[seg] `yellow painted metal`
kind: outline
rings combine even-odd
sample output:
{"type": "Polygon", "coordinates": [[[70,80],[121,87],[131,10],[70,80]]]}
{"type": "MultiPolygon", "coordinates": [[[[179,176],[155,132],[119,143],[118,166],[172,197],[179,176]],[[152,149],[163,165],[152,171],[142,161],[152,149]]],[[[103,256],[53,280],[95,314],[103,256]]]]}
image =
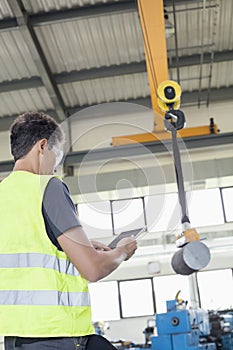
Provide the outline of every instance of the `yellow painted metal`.
{"type": "Polygon", "coordinates": [[[166,80],[159,84],[157,91],[157,96],[158,96],[157,100],[159,109],[165,113],[171,109],[171,103],[172,105],[172,109],[176,110],[179,109],[181,100],[180,100],[182,92],[181,87],[177,82],[170,80],[166,80]],[[169,99],[165,94],[166,89],[174,91],[174,95],[169,95],[169,99]]]}
{"type": "MultiPolygon", "coordinates": [[[[152,142],[171,139],[171,133],[166,131],[163,128],[163,131],[159,132],[154,132],[141,134],[129,135],[121,136],[112,138],[112,144],[113,146],[117,146],[124,145],[132,143],[141,143],[152,142]]],[[[177,132],[177,137],[181,137],[182,138],[209,135],[212,133],[216,134],[219,132],[218,128],[216,124],[214,124],[213,127],[213,133],[210,129],[210,126],[204,126],[188,128],[187,129],[185,128],[177,132]]]]}
{"type": "Polygon", "coordinates": [[[152,106],[155,116],[155,131],[164,130],[163,119],[164,114],[158,106],[157,99],[157,89],[159,84],[165,80],[168,80],[168,69],[167,54],[166,41],[163,0],[138,0],[138,6],[139,14],[143,35],[147,69],[151,96],[152,106]]]}
{"type": "Polygon", "coordinates": [[[182,236],[181,234],[177,236],[177,240],[181,238],[182,238],[183,235],[185,238],[185,241],[186,243],[196,241],[200,241],[200,236],[198,232],[197,232],[195,228],[188,228],[190,229],[186,229],[183,233],[183,234],[182,236]]]}

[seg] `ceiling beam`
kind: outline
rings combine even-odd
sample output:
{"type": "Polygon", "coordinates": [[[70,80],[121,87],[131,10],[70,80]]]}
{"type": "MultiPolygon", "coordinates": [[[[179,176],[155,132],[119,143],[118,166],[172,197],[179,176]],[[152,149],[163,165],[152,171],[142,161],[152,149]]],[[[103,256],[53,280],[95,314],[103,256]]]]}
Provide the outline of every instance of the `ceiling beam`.
{"type": "MultiPolygon", "coordinates": [[[[160,176],[161,172],[161,164],[156,164],[152,159],[152,154],[151,157],[144,157],[143,164],[143,168],[136,167],[132,169],[132,165],[131,160],[136,160],[129,157],[128,166],[126,164],[125,159],[118,159],[117,165],[111,162],[112,167],[105,168],[104,172],[98,171],[96,174],[96,163],[91,170],[91,165],[86,167],[87,173],[85,170],[85,163],[79,175],[65,176],[64,180],[67,185],[72,196],[85,193],[88,194],[105,191],[115,192],[116,184],[119,184],[124,178],[124,183],[121,183],[121,189],[136,188],[143,188],[150,187],[150,194],[154,194],[153,189],[154,186],[164,186],[164,179],[167,184],[174,184],[177,189],[175,177],[174,166],[172,160],[167,164],[162,164],[162,170],[163,176],[160,176]]],[[[199,189],[196,185],[205,188],[205,179],[214,179],[232,175],[233,171],[233,156],[227,157],[222,158],[199,160],[192,161],[192,164],[184,160],[182,164],[186,170],[191,165],[193,177],[190,173],[190,182],[192,182],[192,190],[199,189]]],[[[142,162],[142,157],[139,158],[142,162]]]]}
{"type": "Polygon", "coordinates": [[[0,93],[10,92],[14,91],[27,89],[34,88],[38,88],[44,85],[40,77],[38,77],[34,76],[36,77],[25,78],[12,80],[8,81],[4,81],[0,82],[0,93]]]}
{"type": "Polygon", "coordinates": [[[17,25],[17,20],[14,18],[5,18],[7,19],[0,20],[0,32],[3,31],[7,31],[17,29],[18,23],[17,25]]]}
{"type": "Polygon", "coordinates": [[[9,116],[5,116],[0,118],[0,132],[9,131],[11,125],[14,121],[17,116],[18,115],[11,115],[9,116]]]}
{"type": "MultiPolygon", "coordinates": [[[[82,81],[96,79],[118,76],[122,75],[126,75],[146,72],[146,67],[145,60],[141,62],[133,62],[129,64],[114,65],[107,67],[85,69],[78,71],[64,72],[52,75],[54,84],[64,84],[82,81]]],[[[6,92],[26,89],[31,88],[37,88],[43,86],[43,83],[40,77],[32,77],[30,78],[25,78],[16,80],[6,81],[0,82],[0,93],[6,92]]]]}
{"type": "MultiPolygon", "coordinates": [[[[73,7],[69,9],[65,9],[58,11],[51,11],[28,15],[31,25],[36,26],[44,25],[59,22],[70,21],[75,20],[79,18],[87,18],[103,16],[119,14],[129,12],[135,12],[138,10],[137,6],[137,2],[134,0],[122,0],[117,2],[114,1],[103,4],[97,4],[93,6],[73,7]]],[[[7,18],[0,21],[0,31],[11,30],[15,30],[18,26],[17,20],[14,18],[7,18]]],[[[176,5],[180,5],[189,3],[200,3],[204,0],[176,0],[176,5]]],[[[164,0],[164,6],[172,6],[172,0],[164,0]]]]}
{"type": "MultiPolygon", "coordinates": [[[[178,62],[175,61],[175,57],[170,57],[169,62],[169,68],[185,67],[189,66],[200,65],[201,63],[201,55],[197,54],[193,54],[195,55],[180,56],[178,62]]],[[[225,62],[233,60],[233,50],[226,50],[222,51],[216,51],[214,52],[214,56],[213,63],[225,62]]],[[[211,54],[210,52],[206,52],[204,53],[203,54],[203,64],[207,64],[211,62],[211,54]]]]}
{"type": "MultiPolygon", "coordinates": [[[[111,147],[93,150],[89,154],[88,150],[77,152],[68,153],[65,158],[64,165],[68,166],[80,164],[84,158],[86,162],[109,159],[121,158],[144,155],[148,155],[148,151],[151,153],[161,153],[168,152],[168,150],[171,145],[171,141],[167,141],[163,142],[158,141],[156,142],[152,142],[144,143],[142,148],[141,144],[137,144],[123,145],[119,147],[111,147]]],[[[188,150],[191,149],[207,147],[217,147],[221,145],[233,144],[233,133],[222,133],[218,134],[213,134],[209,135],[186,138],[182,140],[188,150]]],[[[0,173],[10,172],[13,169],[14,163],[13,161],[4,161],[0,163],[0,173]]]]}
{"type": "MultiPolygon", "coordinates": [[[[63,84],[81,81],[124,75],[140,73],[146,72],[146,64],[144,60],[140,62],[134,62],[127,64],[114,65],[107,67],[93,68],[89,69],[85,69],[78,71],[64,72],[52,75],[53,82],[56,84],[63,84]]],[[[43,83],[40,77],[35,77],[19,79],[18,80],[6,81],[0,82],[0,93],[6,92],[26,89],[31,88],[37,88],[43,86],[43,83]]],[[[195,55],[179,57],[178,66],[181,67],[199,65],[200,63],[200,55],[195,55]]],[[[214,63],[225,62],[233,60],[233,50],[227,50],[223,51],[214,53],[214,63]]],[[[211,57],[211,53],[204,53],[203,58],[205,64],[209,64],[211,57]]],[[[177,68],[177,63],[174,59],[174,62],[169,60],[169,68],[177,68]]]]}
{"type": "MultiPolygon", "coordinates": [[[[151,153],[162,153],[167,152],[171,145],[171,140],[160,142],[161,141],[143,143],[143,147],[139,144],[135,144],[123,145],[119,147],[111,147],[93,150],[90,153],[88,150],[77,152],[73,152],[66,155],[65,161],[65,165],[75,165],[81,163],[85,157],[85,161],[92,161],[109,159],[130,157],[133,156],[138,156],[146,154],[148,155],[148,151],[151,153]]],[[[209,135],[192,137],[188,138],[185,138],[180,142],[184,143],[187,149],[191,149],[207,147],[224,145],[229,144],[233,144],[233,133],[220,133],[218,134],[213,134],[209,135]]]]}
{"type": "MultiPolygon", "coordinates": [[[[233,91],[233,84],[232,86],[219,88],[212,88],[210,94],[210,102],[213,102],[232,101],[233,91]]],[[[199,91],[185,92],[185,90],[182,94],[181,99],[181,107],[183,106],[187,106],[196,104],[197,106],[197,102],[199,97],[199,91]]],[[[150,96],[144,98],[130,99],[122,101],[109,101],[112,102],[119,102],[132,103],[144,106],[151,109],[152,108],[151,104],[151,100],[150,96]]],[[[83,106],[67,107],[67,113],[68,111],[70,116],[71,115],[91,106],[90,105],[87,105],[83,106]]],[[[201,95],[201,101],[206,102],[209,92],[207,89],[206,90],[202,90],[201,95]]]]}
{"type": "MultiPolygon", "coordinates": [[[[137,1],[133,0],[121,0],[117,2],[111,1],[104,4],[97,4],[93,6],[73,7],[73,8],[56,11],[52,11],[45,13],[41,13],[30,15],[31,23],[35,26],[49,24],[57,22],[61,22],[73,20],[80,18],[87,18],[111,15],[119,14],[129,12],[134,12],[138,11],[137,1]]],[[[194,3],[203,3],[203,0],[175,0],[177,5],[187,4],[194,3]]],[[[163,2],[165,6],[172,6],[172,0],[164,0],[163,2]]]]}
{"type": "Polygon", "coordinates": [[[125,13],[130,12],[137,12],[137,4],[135,0],[123,0],[116,2],[108,2],[104,4],[98,4],[93,6],[73,7],[73,8],[56,11],[51,11],[47,13],[42,13],[31,15],[31,22],[33,26],[55,23],[56,22],[61,22],[75,20],[81,18],[87,18],[112,15],[125,13]]]}
{"type": "Polygon", "coordinates": [[[57,119],[61,121],[65,119],[65,108],[64,103],[59,90],[54,81],[52,76],[51,71],[41,47],[37,37],[33,28],[30,22],[30,20],[22,2],[22,0],[7,0],[8,4],[10,7],[17,21],[18,26],[21,33],[30,52],[38,71],[44,86],[45,87],[52,102],[55,110],[57,114],[57,119]]]}
{"type": "MultiPolygon", "coordinates": [[[[110,101],[109,103],[114,102],[112,103],[117,102],[130,103],[146,107],[151,109],[152,107],[151,103],[151,99],[149,96],[145,98],[144,97],[135,99],[131,99],[116,101],[110,101]]],[[[67,107],[67,111],[68,115],[72,115],[88,108],[92,106],[90,105],[85,105],[81,106],[67,107]]],[[[0,119],[0,127],[1,125],[1,117],[0,119]]]]}
{"type": "MultiPolygon", "coordinates": [[[[65,9],[57,11],[52,11],[35,14],[28,14],[28,18],[32,26],[37,26],[66,21],[70,21],[78,19],[89,18],[119,14],[130,12],[137,12],[137,4],[135,0],[122,0],[117,2],[110,2],[103,4],[98,4],[93,6],[73,7],[69,9],[65,9]]],[[[0,21],[0,31],[11,30],[17,29],[18,25],[16,18],[7,18],[0,21]]]]}
{"type": "MultiPolygon", "coordinates": [[[[220,88],[212,88],[210,94],[210,102],[232,101],[233,92],[233,85],[228,87],[220,88]]],[[[194,91],[192,92],[183,92],[181,97],[182,101],[182,106],[187,106],[197,104],[199,96],[199,91],[194,91]]],[[[148,108],[151,108],[151,99],[149,95],[148,97],[144,98],[145,97],[134,99],[130,99],[122,101],[110,101],[113,102],[118,102],[131,103],[141,105],[148,108]]],[[[0,131],[7,131],[14,120],[18,116],[16,115],[12,116],[5,116],[0,118],[0,131]]],[[[92,106],[90,105],[84,105],[82,106],[77,106],[71,107],[67,106],[65,111],[67,115],[71,115],[92,106]]],[[[202,90],[201,95],[202,101],[206,102],[208,95],[208,90],[202,90]]],[[[43,111],[55,118],[57,113],[53,110],[43,111]]]]}
{"type": "MultiPolygon", "coordinates": [[[[191,4],[197,3],[195,4],[202,3],[203,5],[203,0],[175,0],[175,6],[176,5],[191,4]]],[[[174,0],[164,0],[164,6],[172,6],[173,4],[173,2],[174,0]]]]}
{"type": "MultiPolygon", "coordinates": [[[[211,102],[232,101],[233,91],[233,86],[228,86],[230,87],[215,88],[211,88],[210,92],[206,89],[207,90],[201,90],[201,100],[206,102],[208,97],[208,93],[210,96],[210,102],[211,102]]],[[[187,105],[196,103],[196,106],[198,100],[200,96],[199,97],[200,92],[198,91],[194,91],[190,92],[183,92],[181,98],[181,105],[187,105]]]]}
{"type": "Polygon", "coordinates": [[[96,79],[125,75],[140,73],[146,72],[146,65],[144,60],[140,62],[134,62],[127,64],[114,65],[107,67],[108,66],[98,68],[84,69],[79,71],[63,72],[59,74],[54,74],[54,79],[57,84],[62,84],[81,81],[96,79]]]}

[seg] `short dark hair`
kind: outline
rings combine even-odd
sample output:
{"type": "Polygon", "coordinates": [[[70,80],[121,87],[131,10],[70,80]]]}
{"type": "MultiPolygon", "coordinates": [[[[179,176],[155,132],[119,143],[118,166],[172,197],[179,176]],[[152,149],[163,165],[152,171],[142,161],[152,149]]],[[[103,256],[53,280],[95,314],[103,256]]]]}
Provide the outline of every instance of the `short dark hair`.
{"type": "Polygon", "coordinates": [[[42,112],[26,112],[17,117],[10,129],[11,152],[13,156],[15,161],[25,156],[32,148],[36,142],[44,138],[48,140],[48,145],[50,149],[58,142],[62,142],[64,138],[64,134],[62,130],[56,121],[51,117],[42,112]]]}

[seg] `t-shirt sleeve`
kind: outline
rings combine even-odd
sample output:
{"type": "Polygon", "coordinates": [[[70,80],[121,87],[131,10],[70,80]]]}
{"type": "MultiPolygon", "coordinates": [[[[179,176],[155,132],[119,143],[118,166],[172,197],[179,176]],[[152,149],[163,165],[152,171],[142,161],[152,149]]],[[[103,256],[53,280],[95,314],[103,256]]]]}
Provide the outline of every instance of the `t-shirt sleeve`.
{"type": "Polygon", "coordinates": [[[78,226],[81,226],[76,210],[75,206],[70,196],[69,191],[67,187],[62,181],[57,178],[52,178],[49,182],[45,190],[43,199],[42,210],[43,214],[46,224],[50,229],[55,237],[57,238],[63,233],[71,228],[78,226]]]}

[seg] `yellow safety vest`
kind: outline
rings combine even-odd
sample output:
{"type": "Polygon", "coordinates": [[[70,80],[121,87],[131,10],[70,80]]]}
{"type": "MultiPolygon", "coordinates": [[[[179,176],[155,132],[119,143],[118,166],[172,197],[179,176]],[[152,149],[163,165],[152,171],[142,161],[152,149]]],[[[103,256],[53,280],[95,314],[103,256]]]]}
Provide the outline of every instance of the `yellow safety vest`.
{"type": "Polygon", "coordinates": [[[41,176],[23,171],[14,171],[0,183],[0,334],[6,336],[38,337],[77,336],[92,334],[94,330],[91,320],[90,300],[87,281],[81,276],[64,252],[59,251],[51,242],[46,232],[42,211],[42,203],[44,191],[51,176],[41,176]]]}

